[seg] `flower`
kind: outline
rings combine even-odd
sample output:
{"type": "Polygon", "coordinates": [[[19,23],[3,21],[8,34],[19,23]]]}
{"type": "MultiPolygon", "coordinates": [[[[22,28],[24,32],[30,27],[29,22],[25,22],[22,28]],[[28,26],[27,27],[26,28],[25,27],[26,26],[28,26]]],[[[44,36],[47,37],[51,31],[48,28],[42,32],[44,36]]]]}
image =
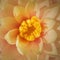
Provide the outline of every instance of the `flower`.
{"type": "MultiPolygon", "coordinates": [[[[9,24],[9,21],[6,22],[6,27],[8,23],[8,25],[8,29],[10,30],[6,33],[5,38],[5,39],[9,44],[13,45],[16,44],[17,49],[20,54],[25,55],[23,54],[27,55],[34,54],[35,55],[39,54],[39,51],[41,54],[43,47],[44,40],[46,43],[52,44],[50,43],[52,43],[56,40],[57,36],[56,32],[52,29],[55,23],[55,21],[53,19],[49,18],[44,18],[40,16],[39,16],[38,12],[40,11],[36,11],[36,2],[32,1],[29,1],[26,5],[25,7],[21,6],[15,6],[13,10],[13,14],[15,18],[15,20],[12,19],[13,20],[9,20],[11,21],[11,26],[9,27],[9,26],[8,22],[9,24]],[[10,29],[9,29],[10,27],[14,27],[13,28],[12,30],[10,29]],[[15,23],[12,23],[13,22],[15,23]],[[16,25],[13,25],[14,24],[16,25]]],[[[10,19],[12,18],[8,18],[10,19]]]]}

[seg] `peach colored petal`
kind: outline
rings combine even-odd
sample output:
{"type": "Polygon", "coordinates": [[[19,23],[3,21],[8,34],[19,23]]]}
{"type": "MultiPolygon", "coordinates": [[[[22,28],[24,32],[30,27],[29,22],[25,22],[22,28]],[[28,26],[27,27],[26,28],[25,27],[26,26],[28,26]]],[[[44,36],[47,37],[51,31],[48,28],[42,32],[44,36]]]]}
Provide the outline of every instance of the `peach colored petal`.
{"type": "Polygon", "coordinates": [[[57,36],[57,34],[52,28],[50,31],[49,30],[45,36],[45,40],[46,38],[47,43],[52,43],[56,40],[57,36]]]}
{"type": "Polygon", "coordinates": [[[57,49],[54,43],[51,43],[52,50],[51,51],[47,51],[45,50],[44,52],[51,55],[58,55],[57,49]]]}
{"type": "Polygon", "coordinates": [[[55,18],[58,12],[59,8],[57,7],[52,8],[47,10],[46,11],[43,16],[42,18],[55,18]]]}
{"type": "Polygon", "coordinates": [[[50,1],[46,0],[40,3],[39,1],[39,5],[37,2],[38,7],[37,8],[37,14],[36,12],[37,16],[39,16],[41,18],[46,10],[47,8],[48,6],[49,8],[49,3],[48,2],[50,1]]]}
{"type": "Polygon", "coordinates": [[[60,13],[59,16],[58,15],[56,19],[59,21],[60,21],[60,13]]]}
{"type": "Polygon", "coordinates": [[[60,24],[57,28],[57,30],[59,30],[60,32],[60,24]]]}
{"type": "Polygon", "coordinates": [[[15,44],[16,43],[16,39],[19,32],[18,29],[14,29],[10,31],[5,35],[5,40],[10,44],[15,44]]]}
{"type": "Polygon", "coordinates": [[[43,22],[44,22],[46,27],[48,28],[45,29],[45,33],[46,32],[53,28],[56,22],[52,19],[46,18],[48,19],[43,19],[42,23],[43,22]]]}
{"type": "Polygon", "coordinates": [[[19,6],[15,6],[13,10],[14,17],[15,17],[18,23],[20,23],[22,19],[23,19],[25,14],[25,10],[24,7],[19,6]]]}
{"type": "Polygon", "coordinates": [[[13,16],[13,15],[12,11],[14,6],[10,4],[9,4],[4,1],[6,3],[1,3],[0,8],[0,17],[2,17],[13,16]]]}
{"type": "Polygon", "coordinates": [[[8,31],[14,28],[18,28],[18,26],[19,24],[15,21],[13,17],[2,17],[4,18],[0,18],[0,36],[2,36],[3,37],[7,31],[8,31]]]}
{"type": "Polygon", "coordinates": [[[27,4],[28,0],[18,0],[18,4],[21,6],[25,6],[27,4]]]}

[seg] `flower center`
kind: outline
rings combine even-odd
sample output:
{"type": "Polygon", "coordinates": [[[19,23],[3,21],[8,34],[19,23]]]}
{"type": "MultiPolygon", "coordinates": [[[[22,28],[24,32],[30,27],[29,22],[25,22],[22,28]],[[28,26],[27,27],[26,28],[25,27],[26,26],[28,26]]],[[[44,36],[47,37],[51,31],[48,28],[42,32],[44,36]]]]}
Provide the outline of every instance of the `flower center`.
{"type": "Polygon", "coordinates": [[[30,19],[28,19],[22,22],[19,28],[20,34],[20,36],[28,41],[33,41],[40,36],[41,30],[40,20],[35,16],[34,16],[30,19]]]}

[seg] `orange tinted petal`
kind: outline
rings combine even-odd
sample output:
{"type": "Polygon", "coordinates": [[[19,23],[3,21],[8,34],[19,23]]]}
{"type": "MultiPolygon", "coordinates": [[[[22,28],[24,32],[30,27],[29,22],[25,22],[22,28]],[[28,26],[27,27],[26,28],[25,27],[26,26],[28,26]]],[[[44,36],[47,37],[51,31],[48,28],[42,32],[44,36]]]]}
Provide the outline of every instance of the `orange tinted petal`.
{"type": "Polygon", "coordinates": [[[12,11],[14,6],[10,4],[6,3],[2,3],[0,6],[0,17],[2,17],[13,16],[13,15],[12,11]]]}
{"type": "Polygon", "coordinates": [[[9,17],[3,17],[5,18],[0,18],[0,36],[4,36],[5,33],[11,29],[15,28],[19,28],[18,27],[19,24],[13,19],[15,18],[9,17]]]}
{"type": "Polygon", "coordinates": [[[14,29],[10,31],[5,35],[5,40],[10,44],[15,44],[16,43],[16,39],[19,32],[18,33],[18,29],[14,29]]]}

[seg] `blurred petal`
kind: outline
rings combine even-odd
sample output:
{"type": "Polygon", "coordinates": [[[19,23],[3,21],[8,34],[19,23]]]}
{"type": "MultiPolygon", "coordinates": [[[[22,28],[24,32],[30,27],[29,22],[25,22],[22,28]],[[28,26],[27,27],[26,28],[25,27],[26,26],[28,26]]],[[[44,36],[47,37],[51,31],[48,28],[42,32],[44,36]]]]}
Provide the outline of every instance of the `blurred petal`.
{"type": "Polygon", "coordinates": [[[51,42],[52,51],[43,51],[46,53],[52,55],[58,55],[57,50],[54,44],[52,43],[51,42]]]}
{"type": "Polygon", "coordinates": [[[18,4],[21,6],[25,6],[28,1],[29,0],[18,0],[18,4]]]}
{"type": "Polygon", "coordinates": [[[6,3],[1,3],[0,8],[0,17],[2,17],[13,16],[13,15],[12,11],[14,6],[10,4],[6,3]]]}
{"type": "Polygon", "coordinates": [[[29,16],[34,15],[35,12],[34,11],[36,1],[35,0],[32,0],[28,1],[28,2],[25,7],[25,9],[27,17],[31,17],[29,16]]]}
{"type": "Polygon", "coordinates": [[[16,43],[16,39],[19,32],[18,33],[18,29],[14,29],[10,31],[5,35],[5,40],[10,44],[15,44],[16,43]]]}
{"type": "Polygon", "coordinates": [[[34,54],[38,54],[39,50],[39,46],[37,45],[37,41],[36,43],[34,42],[29,42],[23,39],[18,36],[17,39],[16,46],[19,53],[23,55],[23,54],[27,55],[34,54]]]}
{"type": "Polygon", "coordinates": [[[13,10],[14,17],[15,17],[18,23],[20,23],[22,19],[23,19],[25,14],[25,10],[24,7],[16,6],[15,6],[13,10]]]}
{"type": "Polygon", "coordinates": [[[52,28],[50,31],[49,30],[45,36],[46,41],[49,43],[53,43],[56,39],[57,38],[57,34],[52,28]]]}
{"type": "Polygon", "coordinates": [[[55,7],[47,10],[46,11],[43,17],[41,18],[55,18],[58,12],[58,7],[55,7]]]}
{"type": "Polygon", "coordinates": [[[55,21],[51,19],[45,19],[41,22],[44,22],[47,28],[45,28],[45,32],[46,32],[51,29],[52,29],[55,24],[55,21]]]}
{"type": "Polygon", "coordinates": [[[27,50],[26,45],[27,47],[28,42],[24,41],[23,39],[18,36],[17,37],[16,46],[19,53],[23,55],[24,54],[26,54],[27,50]],[[25,51],[25,49],[26,49],[26,50],[25,51]]]}
{"type": "Polygon", "coordinates": [[[3,37],[7,31],[8,31],[14,28],[18,28],[18,24],[19,25],[14,19],[15,18],[9,17],[2,17],[4,18],[0,18],[0,36],[3,37]]]}
{"type": "Polygon", "coordinates": [[[57,29],[58,30],[60,31],[60,26],[58,26],[57,29]]]}
{"type": "Polygon", "coordinates": [[[27,60],[37,60],[38,58],[38,56],[31,53],[30,55],[27,55],[27,60]]]}
{"type": "Polygon", "coordinates": [[[58,15],[56,19],[59,21],[60,21],[60,13],[59,16],[58,15]]]}
{"type": "Polygon", "coordinates": [[[41,52],[43,48],[43,44],[42,39],[39,45],[39,51],[41,52]]]}
{"type": "Polygon", "coordinates": [[[51,51],[52,50],[51,45],[52,44],[47,43],[47,42],[44,38],[43,41],[43,45],[44,43],[43,50],[43,51],[47,50],[45,51],[51,51]]]}
{"type": "Polygon", "coordinates": [[[42,1],[40,0],[41,2],[39,2],[37,3],[38,6],[37,6],[37,8],[36,8],[36,15],[41,18],[42,16],[44,16],[44,13],[49,6],[49,1],[48,0],[44,0],[44,1],[42,0],[42,1]],[[43,2],[42,2],[43,1],[43,2]]]}

